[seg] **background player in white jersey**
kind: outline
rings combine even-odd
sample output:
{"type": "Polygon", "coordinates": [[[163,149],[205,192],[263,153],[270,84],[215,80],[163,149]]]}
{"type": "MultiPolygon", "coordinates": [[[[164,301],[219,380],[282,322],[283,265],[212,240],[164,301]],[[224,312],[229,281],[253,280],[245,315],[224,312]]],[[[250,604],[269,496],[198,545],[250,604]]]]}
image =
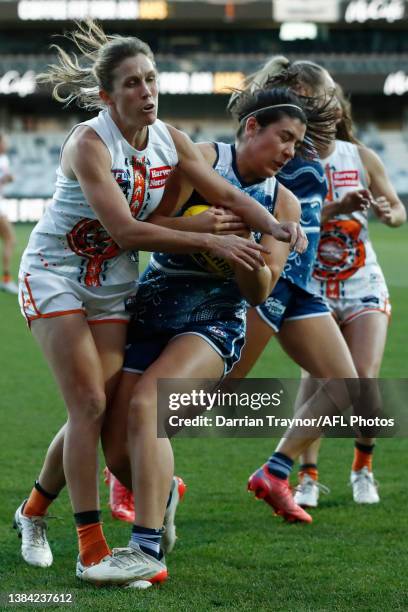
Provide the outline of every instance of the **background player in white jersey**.
{"type": "Polygon", "coordinates": [[[74,128],[63,145],[54,198],[45,215],[33,231],[22,261],[20,274],[21,308],[55,375],[67,406],[68,416],[65,443],[61,431],[52,443],[40,476],[29,498],[16,510],[15,525],[22,535],[22,555],[32,565],[46,566],[52,564],[52,555],[45,537],[44,516],[65,473],[76,521],[79,544],[78,575],[85,568],[111,555],[102,531],[97,481],[97,449],[106,406],[112,396],[122,364],[127,320],[123,302],[135,289],[138,272],[137,254],[125,252],[140,248],[189,253],[205,248],[251,271],[263,267],[262,247],[237,236],[221,236],[184,232],[141,222],[160,201],[168,171],[177,164],[209,201],[235,209],[249,226],[270,233],[294,245],[299,237],[295,223],[281,226],[263,207],[210,170],[200,152],[183,133],[157,120],[157,76],[152,53],[148,46],[137,38],[107,37],[92,21],[71,36],[81,54],[72,58],[59,48],[59,64],[51,67],[42,80],[54,83],[54,97],[65,102],[76,100],[90,109],[104,108],[99,117],[74,128]],[[86,66],[80,64],[86,58],[86,66]]]}
{"type": "MultiPolygon", "coordinates": [[[[367,210],[363,203],[369,189],[371,206],[375,214],[381,222],[391,227],[398,227],[406,221],[406,211],[387,175],[383,164],[374,152],[357,141],[353,133],[350,104],[339,86],[336,93],[341,107],[336,140],[325,153],[322,160],[327,177],[329,189],[322,215],[322,230],[311,287],[327,299],[349,348],[359,376],[363,379],[372,379],[378,377],[383,356],[391,307],[387,287],[368,234],[367,210]]],[[[375,503],[380,500],[372,471],[372,457],[375,439],[368,434],[356,439],[351,475],[354,501],[358,503],[375,503]]],[[[317,467],[319,440],[303,456],[303,463],[317,467]]],[[[373,407],[377,401],[377,389],[371,380],[363,381],[365,395],[372,395],[373,407]]],[[[307,480],[295,496],[299,503],[307,502],[310,486],[307,480]]],[[[309,381],[309,392],[314,388],[309,381]]]]}
{"type": "Polygon", "coordinates": [[[18,288],[12,279],[11,274],[11,260],[15,245],[16,240],[14,230],[8,218],[4,203],[2,201],[2,192],[4,185],[13,181],[13,177],[11,173],[9,161],[7,154],[7,140],[4,134],[0,133],[0,238],[3,242],[2,253],[2,277],[0,283],[0,289],[13,294],[18,294],[18,288]]]}

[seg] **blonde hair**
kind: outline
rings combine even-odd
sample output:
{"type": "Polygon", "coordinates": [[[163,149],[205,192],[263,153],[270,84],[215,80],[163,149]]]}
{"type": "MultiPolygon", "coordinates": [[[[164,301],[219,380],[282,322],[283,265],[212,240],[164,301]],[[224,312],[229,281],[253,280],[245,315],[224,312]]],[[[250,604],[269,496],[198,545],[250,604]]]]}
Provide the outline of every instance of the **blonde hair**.
{"type": "Polygon", "coordinates": [[[142,54],[149,58],[154,64],[154,56],[149,46],[141,40],[135,37],[125,37],[117,35],[107,36],[99,25],[90,19],[82,23],[77,23],[78,29],[63,35],[69,40],[73,42],[80,53],[80,57],[77,53],[69,54],[58,45],[51,45],[58,52],[58,63],[49,65],[47,72],[38,75],[37,80],[41,83],[49,83],[53,85],[52,95],[58,101],[67,105],[75,101],[78,106],[91,110],[103,108],[104,104],[99,96],[99,89],[111,92],[113,87],[114,70],[127,58],[142,54]]]}
{"type": "MultiPolygon", "coordinates": [[[[274,56],[269,60],[258,70],[250,75],[246,78],[242,89],[246,92],[261,88],[272,87],[288,87],[296,91],[305,86],[309,88],[312,93],[312,97],[317,94],[318,89],[324,86],[326,70],[321,66],[313,62],[306,60],[299,60],[292,62],[284,56],[274,56]]],[[[233,104],[235,99],[239,92],[234,92],[229,103],[230,108],[233,104]]]]}
{"type": "Polygon", "coordinates": [[[336,97],[339,103],[341,111],[341,118],[336,127],[336,138],[340,140],[351,142],[355,144],[362,144],[354,135],[354,127],[352,115],[351,102],[346,96],[341,86],[336,82],[336,97]]]}

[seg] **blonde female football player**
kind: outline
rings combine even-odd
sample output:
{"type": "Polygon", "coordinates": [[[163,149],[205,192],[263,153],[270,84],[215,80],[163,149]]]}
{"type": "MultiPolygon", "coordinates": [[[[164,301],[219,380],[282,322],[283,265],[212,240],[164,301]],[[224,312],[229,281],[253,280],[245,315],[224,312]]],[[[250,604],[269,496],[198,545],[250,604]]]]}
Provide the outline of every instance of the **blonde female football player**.
{"type": "MultiPolygon", "coordinates": [[[[322,162],[326,173],[329,189],[322,215],[322,229],[311,286],[318,293],[327,300],[350,350],[359,376],[363,379],[375,379],[379,374],[384,351],[391,308],[388,290],[368,234],[367,212],[359,207],[359,202],[370,192],[371,207],[376,217],[383,223],[395,229],[406,221],[406,211],[387,175],[382,162],[374,152],[357,141],[354,135],[351,114],[351,106],[338,85],[336,94],[341,106],[336,140],[323,154],[322,162]]],[[[354,455],[350,478],[355,502],[365,504],[378,503],[379,497],[372,470],[372,459],[375,439],[367,436],[356,439],[354,455]]],[[[319,442],[315,442],[302,457],[303,464],[317,466],[319,442]]],[[[313,485],[306,478],[295,497],[299,504],[307,502],[313,485]]],[[[363,393],[372,395],[372,404],[376,403],[377,388],[373,380],[365,380],[363,393]]]]}
{"type": "Polygon", "coordinates": [[[157,119],[157,74],[152,53],[148,46],[137,38],[107,37],[100,28],[92,22],[70,35],[80,54],[71,57],[58,47],[58,62],[42,79],[54,84],[54,97],[63,102],[76,101],[90,109],[102,109],[98,116],[75,127],[63,145],[53,201],[33,231],[21,262],[20,277],[21,308],[59,384],[68,412],[67,428],[54,439],[37,483],[28,499],[16,510],[15,525],[22,536],[22,556],[28,563],[41,566],[51,565],[52,557],[45,535],[44,516],[50,503],[60,489],[65,474],[76,522],[79,544],[78,572],[111,557],[100,520],[97,480],[97,449],[106,407],[112,396],[122,365],[128,315],[124,312],[124,299],[134,292],[138,273],[137,250],[141,248],[177,252],[193,252],[204,248],[248,270],[263,268],[262,253],[266,248],[239,237],[184,232],[143,222],[160,203],[168,173],[178,165],[208,200],[235,211],[251,227],[271,234],[294,245],[298,237],[296,224],[281,226],[265,208],[211,170],[200,152],[184,134],[157,119]]]}

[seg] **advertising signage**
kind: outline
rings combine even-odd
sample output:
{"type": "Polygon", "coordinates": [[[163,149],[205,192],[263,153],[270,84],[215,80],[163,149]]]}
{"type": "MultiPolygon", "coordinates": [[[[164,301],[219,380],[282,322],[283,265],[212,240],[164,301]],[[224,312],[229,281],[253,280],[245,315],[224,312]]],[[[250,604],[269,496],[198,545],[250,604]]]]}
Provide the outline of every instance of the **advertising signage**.
{"type": "Polygon", "coordinates": [[[408,0],[227,0],[45,0],[0,0],[0,27],[9,23],[44,22],[65,21],[90,17],[103,21],[154,22],[166,21],[180,25],[190,23],[211,22],[228,26],[229,24],[267,26],[277,26],[289,22],[302,22],[333,25],[337,23],[355,25],[359,28],[362,24],[378,22],[382,27],[390,24],[401,23],[408,19],[408,0]]]}

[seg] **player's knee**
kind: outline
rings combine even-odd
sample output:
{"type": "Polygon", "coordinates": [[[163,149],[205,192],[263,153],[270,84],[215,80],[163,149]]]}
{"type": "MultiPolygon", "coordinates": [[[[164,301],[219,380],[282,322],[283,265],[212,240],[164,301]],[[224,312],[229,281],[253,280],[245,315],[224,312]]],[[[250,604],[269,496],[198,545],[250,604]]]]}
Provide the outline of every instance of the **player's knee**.
{"type": "Polygon", "coordinates": [[[106,407],[106,397],[104,391],[101,389],[89,388],[91,389],[78,389],[78,409],[76,412],[77,417],[82,420],[89,422],[97,421],[102,419],[104,415],[106,407]]]}
{"type": "Polygon", "coordinates": [[[141,389],[133,394],[132,398],[129,405],[128,422],[128,432],[130,435],[139,433],[140,431],[152,426],[156,424],[156,409],[155,398],[152,398],[147,391],[141,389]]]}

